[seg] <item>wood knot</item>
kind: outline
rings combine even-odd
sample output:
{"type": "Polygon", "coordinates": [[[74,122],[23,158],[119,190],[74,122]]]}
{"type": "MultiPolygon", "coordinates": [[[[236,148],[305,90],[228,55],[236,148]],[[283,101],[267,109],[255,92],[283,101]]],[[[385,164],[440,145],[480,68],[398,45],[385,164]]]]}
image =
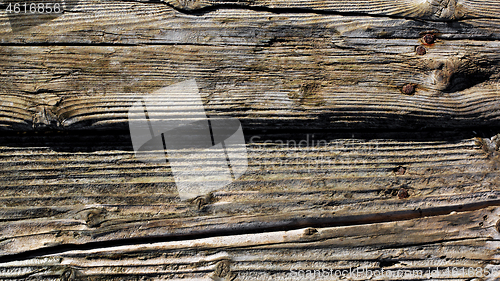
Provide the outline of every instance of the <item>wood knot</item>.
{"type": "Polygon", "coordinates": [[[489,139],[487,138],[476,138],[475,140],[480,149],[482,149],[486,156],[491,162],[493,166],[495,169],[499,167],[500,167],[500,134],[497,134],[489,139]]]}
{"type": "Polygon", "coordinates": [[[290,98],[298,102],[302,106],[321,106],[325,104],[325,100],[322,98],[321,89],[321,83],[315,81],[311,81],[313,82],[308,82],[301,84],[299,89],[297,93],[290,94],[290,98]]]}
{"type": "Polygon", "coordinates": [[[427,0],[424,5],[427,11],[430,15],[430,19],[445,20],[447,21],[463,19],[467,16],[466,15],[464,8],[457,0],[427,0]]]}
{"type": "Polygon", "coordinates": [[[447,93],[461,91],[488,80],[494,71],[494,62],[482,57],[473,55],[464,55],[461,57],[457,57],[439,61],[428,61],[428,66],[431,71],[429,78],[430,88],[447,93]]]}
{"type": "Polygon", "coordinates": [[[105,218],[106,214],[106,210],[102,208],[93,208],[91,209],[87,209],[80,212],[80,217],[86,222],[87,226],[93,228],[98,227],[101,225],[105,218]]]}
{"type": "Polygon", "coordinates": [[[208,193],[207,195],[203,196],[199,196],[191,200],[191,204],[194,205],[197,210],[202,210],[204,206],[214,201],[214,197],[212,193],[208,193]]]}
{"type": "Polygon", "coordinates": [[[223,260],[218,262],[216,266],[214,271],[210,277],[213,280],[220,281],[233,280],[236,276],[231,272],[230,265],[230,261],[226,260],[223,260]]]}
{"type": "Polygon", "coordinates": [[[163,2],[165,2],[175,8],[182,10],[190,11],[207,7],[211,6],[212,5],[208,2],[210,1],[189,0],[167,0],[163,2]]]}
{"type": "Polygon", "coordinates": [[[395,168],[394,167],[393,171],[395,174],[400,175],[404,175],[406,172],[406,168],[402,166],[399,166],[395,168]]]}
{"type": "Polygon", "coordinates": [[[59,120],[57,116],[53,111],[53,107],[43,105],[45,106],[40,106],[36,107],[35,112],[32,119],[32,125],[34,129],[43,128],[56,128],[60,126],[60,124],[59,120]]]}
{"type": "Polygon", "coordinates": [[[315,235],[313,234],[318,233],[318,230],[314,228],[307,228],[306,230],[305,228],[304,235],[308,236],[315,235]]]}
{"type": "Polygon", "coordinates": [[[76,274],[76,270],[72,268],[66,268],[62,273],[60,279],[62,281],[70,281],[77,280],[76,274]]]}

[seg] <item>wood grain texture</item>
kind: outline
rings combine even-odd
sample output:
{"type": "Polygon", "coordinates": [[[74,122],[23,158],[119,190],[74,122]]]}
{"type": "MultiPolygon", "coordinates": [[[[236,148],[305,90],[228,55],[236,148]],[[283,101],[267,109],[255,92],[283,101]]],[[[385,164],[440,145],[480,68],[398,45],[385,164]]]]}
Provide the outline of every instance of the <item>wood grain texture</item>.
{"type": "Polygon", "coordinates": [[[219,9],[200,15],[187,15],[161,5],[149,3],[111,2],[99,3],[82,1],[69,13],[40,25],[26,23],[26,29],[4,33],[0,54],[4,80],[2,90],[6,99],[21,96],[15,103],[2,103],[2,128],[13,130],[102,128],[127,129],[126,109],[140,97],[159,88],[187,79],[196,78],[209,114],[237,116],[247,127],[272,128],[319,128],[344,129],[349,128],[412,129],[496,126],[498,119],[499,44],[496,40],[500,29],[493,19],[480,27],[469,24],[466,20],[454,23],[422,22],[406,19],[313,14],[309,13],[279,13],[231,9],[219,9]],[[427,47],[427,54],[421,57],[415,53],[415,47],[423,44],[420,37],[428,31],[437,35],[436,43],[427,47]],[[417,84],[417,92],[411,96],[402,95],[401,90],[405,84],[417,84]],[[20,111],[19,102],[30,103],[20,111]]]}
{"type": "MultiPolygon", "coordinates": [[[[495,139],[473,139],[451,143],[429,140],[418,142],[410,135],[406,136],[413,141],[337,139],[319,145],[313,144],[311,135],[308,147],[291,143],[284,144],[291,136],[253,136],[253,142],[247,147],[249,154],[249,167],[246,173],[235,182],[205,198],[198,198],[193,201],[180,201],[168,163],[161,165],[141,163],[134,158],[126,137],[117,135],[68,137],[57,135],[51,139],[45,134],[41,136],[12,137],[11,141],[21,141],[26,148],[9,147],[8,139],[3,138],[1,203],[3,216],[1,254],[5,257],[39,249],[47,251],[68,245],[83,245],[95,243],[120,243],[133,239],[178,239],[182,237],[219,235],[223,233],[239,233],[328,225],[346,225],[411,219],[423,216],[441,215],[454,211],[464,211],[499,205],[498,183],[500,179],[495,139]]],[[[186,170],[191,166],[192,162],[185,162],[186,170]]],[[[322,137],[316,136],[315,141],[321,141],[322,137]]]]}
{"type": "MultiPolygon", "coordinates": [[[[0,279],[14,280],[276,280],[296,270],[347,269],[423,270],[463,268],[498,270],[500,154],[500,54],[500,30],[499,5],[493,1],[387,1],[171,1],[85,1],[69,1],[61,16],[35,17],[0,14],[0,279]],[[153,91],[189,79],[196,79],[209,117],[233,116],[242,122],[249,164],[246,174],[224,188],[188,201],[180,201],[169,163],[143,163],[134,157],[126,116],[131,105],[153,91]],[[430,33],[436,42],[426,44],[422,37],[430,33]],[[415,87],[415,91],[405,95],[404,86],[415,87]],[[417,45],[426,49],[423,55],[416,54],[417,45]]],[[[444,276],[431,278],[437,280],[497,280],[499,276],[444,276]]],[[[430,275],[397,277],[391,280],[430,280],[430,275]]],[[[193,162],[182,158],[184,169],[191,170],[193,162]]],[[[202,162],[211,159],[207,153],[196,160],[202,162]]]]}
{"type": "Polygon", "coordinates": [[[3,67],[8,73],[6,82],[11,91],[28,92],[19,102],[1,104],[8,119],[2,122],[4,128],[27,130],[39,127],[62,129],[100,128],[127,129],[127,111],[133,102],[147,94],[146,89],[155,89],[175,83],[182,79],[197,78],[208,114],[240,117],[244,125],[263,129],[304,127],[337,129],[356,128],[402,129],[480,127],[498,125],[498,83],[494,77],[498,74],[498,42],[481,42],[474,52],[474,43],[453,41],[454,49],[444,45],[424,59],[415,57],[412,45],[402,46],[398,54],[380,52],[376,56],[362,46],[352,50],[325,48],[290,48],[286,42],[274,47],[257,50],[253,47],[156,46],[120,47],[4,47],[1,54],[3,67]],[[414,95],[404,95],[400,89],[409,82],[418,86],[414,95]],[[18,110],[18,103],[23,101],[32,104],[28,112],[18,110]],[[454,47],[468,45],[468,51],[456,56],[454,47]],[[22,69],[11,67],[24,61],[22,69]],[[46,67],[38,67],[43,60],[46,67]]]}
{"type": "Polygon", "coordinates": [[[493,18],[468,19],[451,22],[417,21],[404,18],[375,17],[366,15],[346,15],[324,14],[304,11],[300,12],[273,10],[251,10],[244,8],[221,8],[193,14],[188,14],[177,11],[163,4],[133,2],[107,1],[102,2],[82,0],[71,10],[49,21],[38,21],[34,18],[11,15],[7,16],[4,12],[0,12],[0,26],[5,26],[0,31],[2,44],[80,44],[84,45],[97,44],[134,45],[138,44],[159,45],[163,44],[210,45],[251,45],[266,46],[274,38],[286,37],[300,42],[297,37],[304,38],[314,36],[330,37],[331,39],[349,37],[373,38],[418,39],[424,32],[434,32],[444,39],[499,39],[500,20],[493,18]]]}
{"type": "Polygon", "coordinates": [[[298,9],[326,11],[343,14],[362,14],[382,16],[391,16],[421,19],[449,21],[470,18],[499,18],[500,6],[496,2],[489,0],[467,0],[463,1],[455,0],[405,0],[401,1],[393,0],[366,0],[344,1],[339,0],[319,1],[304,0],[300,1],[290,1],[268,0],[261,1],[250,0],[246,1],[222,0],[165,0],[163,1],[179,9],[186,11],[195,10],[210,7],[214,7],[226,5],[233,5],[247,7],[263,7],[273,9],[298,9]]]}
{"type": "Polygon", "coordinates": [[[486,280],[493,280],[499,276],[497,251],[499,234],[495,227],[498,210],[494,207],[476,211],[462,212],[397,222],[377,223],[344,227],[312,228],[242,235],[234,235],[169,242],[146,243],[129,246],[111,246],[104,244],[96,249],[70,250],[53,255],[46,255],[21,261],[0,263],[0,278],[24,278],[40,280],[52,280],[59,277],[63,280],[136,280],[140,277],[144,280],[294,280],[300,279],[335,280],[335,275],[305,275],[307,271],[319,270],[323,274],[338,270],[359,271],[348,279],[365,280],[378,269],[378,280],[399,280],[403,279],[420,280],[469,280],[473,277],[482,277],[486,280]],[[381,269],[393,276],[381,275],[381,269]]]}

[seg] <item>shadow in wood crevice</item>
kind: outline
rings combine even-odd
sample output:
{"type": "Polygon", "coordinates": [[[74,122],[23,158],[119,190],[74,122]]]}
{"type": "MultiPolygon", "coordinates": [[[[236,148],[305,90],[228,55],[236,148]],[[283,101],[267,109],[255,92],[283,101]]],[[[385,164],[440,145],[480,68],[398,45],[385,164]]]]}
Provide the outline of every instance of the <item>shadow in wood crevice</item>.
{"type": "MultiPolygon", "coordinates": [[[[336,108],[312,108],[304,107],[283,113],[264,112],[261,116],[243,111],[238,111],[232,108],[214,110],[207,107],[206,112],[212,118],[219,118],[230,117],[239,118],[244,129],[259,130],[269,132],[278,130],[301,131],[305,129],[321,131],[325,130],[334,132],[346,130],[354,132],[362,132],[368,130],[376,131],[382,133],[386,131],[448,131],[475,128],[500,127],[494,111],[489,117],[485,112],[479,111],[473,106],[464,105],[459,108],[453,108],[451,112],[444,112],[430,113],[409,109],[402,109],[402,111],[378,109],[370,106],[362,106],[348,105],[336,108]]],[[[83,131],[93,130],[97,131],[104,130],[128,130],[129,126],[126,118],[112,116],[105,110],[64,118],[64,114],[54,111],[59,125],[55,126],[46,126],[42,123],[38,124],[28,124],[41,131],[48,130],[83,131]]],[[[296,97],[298,102],[306,105],[323,102],[318,97],[296,97]]]]}
{"type": "MultiPolygon", "coordinates": [[[[463,140],[477,137],[484,138],[489,138],[500,132],[500,126],[476,127],[468,127],[446,130],[441,129],[423,130],[398,130],[362,129],[358,130],[340,129],[327,129],[319,130],[315,128],[308,129],[288,128],[280,128],[283,124],[277,123],[275,129],[259,129],[242,121],[242,127],[246,145],[268,142],[282,142],[291,141],[297,143],[302,143],[310,147],[321,145],[339,139],[354,139],[367,141],[377,139],[400,141],[412,141],[416,142],[431,141],[451,143],[456,143],[463,140]]],[[[94,131],[88,130],[77,131],[73,130],[65,131],[48,131],[14,132],[4,131],[0,137],[0,147],[19,148],[33,148],[48,149],[58,152],[76,153],[81,152],[114,151],[134,151],[129,130],[98,130],[94,131]]],[[[302,128],[308,128],[307,125],[294,124],[302,128]]]]}

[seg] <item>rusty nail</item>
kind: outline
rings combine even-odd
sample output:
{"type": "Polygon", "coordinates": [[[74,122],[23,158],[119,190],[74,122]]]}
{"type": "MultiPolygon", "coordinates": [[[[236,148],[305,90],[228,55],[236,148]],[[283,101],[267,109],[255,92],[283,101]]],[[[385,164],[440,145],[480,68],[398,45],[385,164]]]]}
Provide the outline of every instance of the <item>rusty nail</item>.
{"type": "Polygon", "coordinates": [[[432,44],[434,43],[436,38],[434,34],[428,33],[429,34],[425,34],[422,38],[423,43],[427,44],[428,45],[432,44]]]}
{"type": "Polygon", "coordinates": [[[402,188],[398,191],[398,195],[399,199],[404,199],[409,197],[408,191],[406,189],[402,188]]]}
{"type": "Polygon", "coordinates": [[[403,85],[402,92],[407,95],[411,95],[414,94],[416,86],[415,84],[408,84],[404,86],[403,85]]]}
{"type": "Polygon", "coordinates": [[[426,48],[422,46],[417,46],[415,50],[417,55],[425,55],[426,53],[426,48]]]}

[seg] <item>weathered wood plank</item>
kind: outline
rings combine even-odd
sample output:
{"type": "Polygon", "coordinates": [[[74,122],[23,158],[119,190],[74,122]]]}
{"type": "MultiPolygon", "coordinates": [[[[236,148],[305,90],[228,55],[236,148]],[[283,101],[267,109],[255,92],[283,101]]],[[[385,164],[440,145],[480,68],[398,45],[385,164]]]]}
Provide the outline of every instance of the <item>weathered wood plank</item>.
{"type": "Polygon", "coordinates": [[[324,11],[329,11],[342,14],[362,14],[382,16],[394,16],[421,19],[449,21],[471,18],[494,18],[498,19],[500,14],[500,6],[497,2],[490,0],[452,0],[448,1],[436,0],[423,1],[413,0],[406,0],[402,1],[394,0],[362,0],[350,1],[334,0],[324,1],[308,0],[294,1],[266,0],[255,1],[213,0],[191,0],[187,1],[175,0],[162,0],[165,2],[179,9],[186,11],[226,5],[234,5],[242,7],[264,7],[272,9],[300,9],[324,11]]]}
{"type": "Polygon", "coordinates": [[[235,9],[218,9],[199,16],[185,15],[163,6],[149,3],[109,2],[82,2],[73,12],[27,30],[5,33],[1,40],[6,45],[0,48],[5,79],[1,89],[7,99],[21,95],[22,102],[28,102],[20,112],[18,103],[3,103],[3,128],[23,131],[43,127],[62,129],[103,126],[126,129],[126,109],[135,99],[134,95],[102,94],[107,93],[131,92],[143,94],[179,81],[179,77],[198,79],[210,113],[236,115],[249,125],[264,128],[282,127],[343,128],[402,128],[409,129],[454,127],[489,126],[497,124],[498,62],[498,41],[481,41],[488,38],[495,39],[499,29],[492,20],[481,28],[468,25],[465,20],[457,23],[424,22],[402,19],[292,13],[279,14],[263,11],[242,11],[235,9]],[[420,35],[430,31],[438,35],[435,45],[428,46],[426,56],[415,55],[415,47],[421,44],[420,35]],[[8,44],[75,44],[152,44],[156,46],[78,46],[16,47],[8,44]],[[401,96],[401,87],[413,83],[417,85],[416,96],[401,96]],[[289,124],[277,124],[276,114],[289,124]],[[155,44],[170,44],[183,46],[159,46],[155,44]],[[495,84],[485,86],[484,80],[495,84]],[[479,40],[474,42],[462,38],[479,40]],[[465,93],[459,91],[469,88],[465,93]]]}
{"type": "MultiPolygon", "coordinates": [[[[231,2],[201,1],[150,3],[118,1],[72,1],[62,16],[33,18],[0,14],[0,69],[3,80],[0,86],[0,234],[0,278],[39,280],[123,280],[152,279],[274,280],[292,269],[354,268],[418,270],[439,267],[466,267],[497,269],[500,160],[499,127],[500,30],[499,5],[492,1],[327,1],[271,1],[231,2]],[[224,189],[188,202],[179,200],[169,164],[140,163],[134,156],[127,128],[127,112],[133,102],[156,89],[191,78],[198,81],[207,113],[212,116],[235,116],[243,122],[249,156],[248,172],[224,189]],[[422,35],[431,33],[437,40],[425,43],[422,35]],[[407,84],[417,88],[414,93],[402,90],[407,84]],[[416,54],[416,46],[425,47],[425,54],[416,54]]],[[[437,280],[471,280],[471,276],[440,276],[437,280]]],[[[394,279],[427,280],[429,276],[394,279]]],[[[185,161],[184,169],[190,169],[192,162],[185,161]]]]}
{"type": "MultiPolygon", "coordinates": [[[[436,0],[423,1],[411,0],[398,1],[396,0],[368,0],[346,1],[337,0],[321,1],[308,0],[294,1],[261,0],[257,1],[211,0],[191,0],[187,1],[173,0],[162,0],[168,5],[184,12],[194,12],[199,15],[205,12],[227,7],[235,9],[252,9],[270,11],[277,13],[296,12],[294,13],[307,12],[315,12],[335,14],[339,14],[344,16],[355,15],[366,15],[380,17],[395,17],[424,20],[445,21],[457,21],[467,19],[499,19],[500,6],[497,2],[490,0],[452,0],[448,1],[436,0]]],[[[80,11],[84,6],[81,1],[65,1],[64,7],[69,11],[80,11]]],[[[158,2],[153,1],[144,4],[151,5],[160,6],[158,2]]],[[[144,1],[137,1],[134,5],[143,4],[144,1]]],[[[41,19],[36,19],[30,18],[33,22],[41,19]]],[[[28,16],[24,19],[30,19],[28,16]]]]}
{"type": "Polygon", "coordinates": [[[199,15],[187,15],[160,4],[108,1],[101,2],[82,0],[78,6],[71,11],[49,21],[33,22],[29,18],[12,15],[8,17],[2,10],[0,14],[0,40],[2,44],[130,44],[168,44],[239,45],[268,46],[270,41],[281,38],[295,39],[300,44],[299,38],[318,36],[328,37],[332,39],[348,37],[406,39],[418,39],[424,32],[435,32],[440,39],[499,39],[500,19],[470,19],[451,23],[443,22],[416,21],[408,19],[363,16],[352,15],[348,16],[308,13],[303,13],[226,9],[222,8],[199,15]],[[21,26],[13,30],[10,25],[21,26]]]}
{"type": "Polygon", "coordinates": [[[10,87],[6,99],[25,92],[20,102],[1,104],[8,120],[2,122],[4,127],[16,129],[11,120],[23,130],[52,124],[54,128],[63,129],[102,127],[127,130],[127,110],[134,101],[151,91],[189,78],[197,79],[209,115],[230,115],[238,117],[247,125],[264,129],[279,127],[286,128],[325,128],[334,129],[359,128],[409,129],[495,126],[498,122],[498,71],[500,58],[498,41],[472,43],[468,41],[444,42],[424,58],[415,56],[413,42],[387,40],[385,44],[400,44],[398,53],[380,51],[376,56],[368,48],[382,42],[348,41],[354,50],[331,48],[329,42],[315,42],[324,47],[310,48],[298,48],[294,43],[284,42],[271,47],[259,49],[253,47],[171,46],[102,47],[98,46],[73,47],[3,47],[0,54],[2,67],[6,75],[5,87],[10,87]],[[416,93],[404,96],[401,89],[408,84],[416,84],[416,93]],[[18,112],[19,103],[27,100],[31,104],[28,115],[25,111],[18,112]]]}
{"type": "Polygon", "coordinates": [[[313,270],[307,277],[313,280],[334,280],[331,274],[313,277],[314,270],[325,270],[329,273],[336,270],[358,271],[359,276],[349,276],[355,280],[365,280],[370,278],[368,270],[379,271],[377,280],[470,280],[474,278],[493,280],[499,277],[497,251],[499,234],[495,226],[498,220],[498,208],[486,208],[478,211],[454,212],[440,216],[420,218],[406,221],[366,224],[344,227],[312,228],[242,235],[232,235],[171,242],[141,243],[135,245],[119,246],[104,243],[100,247],[89,249],[67,250],[34,258],[0,264],[0,278],[30,278],[38,280],[52,280],[57,277],[66,280],[136,280],[141,277],[147,280],[181,280],[290,280],[305,279],[306,270],[313,270]],[[380,276],[382,268],[388,274],[396,274],[392,277],[380,276]],[[468,273],[469,268],[474,268],[474,272],[468,273]]]}
{"type": "MultiPolygon", "coordinates": [[[[27,148],[9,147],[5,138],[2,153],[2,169],[0,203],[3,216],[0,253],[5,256],[43,248],[53,248],[59,245],[114,241],[133,238],[170,239],[195,235],[208,236],[224,233],[241,233],[285,228],[290,229],[311,225],[340,225],[410,219],[422,216],[477,209],[500,204],[498,189],[499,178],[496,139],[477,139],[450,143],[439,141],[410,141],[333,139],[327,145],[295,147],[291,144],[283,145],[279,140],[290,140],[290,136],[276,136],[270,140],[254,138],[249,147],[249,170],[234,183],[204,199],[186,202],[179,200],[168,164],[144,164],[134,159],[126,138],[106,137],[99,138],[85,137],[73,139],[63,137],[15,137],[10,140],[23,143],[27,148]],[[64,151],[65,147],[73,149],[71,153],[53,151],[57,149],[64,151]],[[115,150],[101,150],[107,146],[117,146],[115,150]]],[[[317,135],[315,141],[322,140],[317,135]]]]}

